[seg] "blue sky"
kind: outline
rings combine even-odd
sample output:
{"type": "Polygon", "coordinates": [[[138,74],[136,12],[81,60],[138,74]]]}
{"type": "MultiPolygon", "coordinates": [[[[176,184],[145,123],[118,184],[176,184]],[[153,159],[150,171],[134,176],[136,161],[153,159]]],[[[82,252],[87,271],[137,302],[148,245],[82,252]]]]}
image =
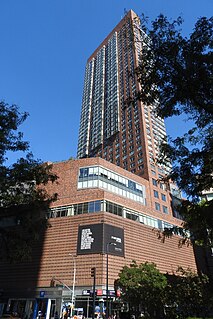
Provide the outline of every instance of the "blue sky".
{"type": "MultiPolygon", "coordinates": [[[[46,161],[60,161],[76,155],[79,124],[85,65],[88,58],[124,15],[125,10],[133,9],[139,16],[142,12],[152,20],[162,13],[173,19],[180,15],[184,18],[183,31],[185,35],[190,33],[198,17],[205,16],[210,17],[213,11],[213,0],[207,0],[112,0],[0,0],[0,99],[10,104],[17,104],[21,111],[27,111],[30,115],[21,128],[24,133],[24,138],[30,142],[31,149],[36,158],[46,161]]],[[[174,136],[183,129],[185,123],[169,120],[167,124],[167,133],[174,136]]],[[[15,158],[11,155],[11,161],[15,158]]]]}

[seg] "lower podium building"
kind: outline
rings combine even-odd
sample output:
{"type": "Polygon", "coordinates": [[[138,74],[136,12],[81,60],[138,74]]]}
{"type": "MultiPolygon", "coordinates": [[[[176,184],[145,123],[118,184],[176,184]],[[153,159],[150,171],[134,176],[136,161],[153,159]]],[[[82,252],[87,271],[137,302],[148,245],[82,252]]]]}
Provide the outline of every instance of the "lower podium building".
{"type": "Polygon", "coordinates": [[[90,273],[95,269],[96,275],[95,292],[96,290],[95,305],[96,312],[104,312],[107,296],[106,291],[108,285],[108,295],[112,311],[116,310],[125,311],[125,305],[119,305],[114,287],[114,282],[123,266],[128,265],[134,260],[138,263],[142,263],[146,261],[155,263],[160,271],[164,273],[171,273],[179,267],[197,269],[193,247],[185,245],[181,247],[178,245],[180,237],[174,236],[163,241],[158,238],[159,231],[172,225],[181,225],[181,220],[175,217],[172,210],[172,196],[169,187],[154,180],[150,181],[121,168],[101,158],[87,158],[77,160],[71,160],[53,164],[53,170],[58,176],[58,182],[47,186],[47,191],[58,193],[58,199],[47,213],[49,225],[39,242],[34,248],[31,261],[14,264],[0,263],[0,303],[3,310],[17,311],[22,317],[29,318],[44,317],[48,319],[54,317],[55,311],[62,315],[64,308],[70,306],[83,313],[87,317],[91,317],[93,301],[92,295],[93,289],[93,278],[90,273]]]}

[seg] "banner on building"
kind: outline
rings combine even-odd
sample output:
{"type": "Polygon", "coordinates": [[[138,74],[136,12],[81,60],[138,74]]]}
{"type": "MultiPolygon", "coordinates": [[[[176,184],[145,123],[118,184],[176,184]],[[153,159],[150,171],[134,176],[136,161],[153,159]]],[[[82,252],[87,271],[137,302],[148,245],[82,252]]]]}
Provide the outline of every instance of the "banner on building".
{"type": "Polygon", "coordinates": [[[87,254],[106,253],[119,256],[124,257],[124,232],[123,228],[116,227],[108,224],[102,223],[98,224],[94,224],[79,226],[78,233],[77,255],[87,254]]]}

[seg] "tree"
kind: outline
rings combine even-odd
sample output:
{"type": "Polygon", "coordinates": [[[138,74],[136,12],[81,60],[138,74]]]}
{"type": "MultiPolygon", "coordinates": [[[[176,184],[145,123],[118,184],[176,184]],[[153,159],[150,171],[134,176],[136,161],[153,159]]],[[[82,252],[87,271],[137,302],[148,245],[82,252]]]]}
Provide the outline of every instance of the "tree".
{"type": "Polygon", "coordinates": [[[172,274],[164,274],[160,273],[155,264],[147,262],[138,265],[134,260],[129,267],[125,265],[119,274],[119,278],[115,282],[115,288],[121,290],[121,298],[123,302],[128,302],[131,310],[129,310],[138,316],[142,310],[146,318],[153,318],[183,319],[189,316],[205,316],[212,311],[212,294],[209,288],[209,280],[207,276],[202,274],[198,274],[189,269],[184,270],[181,266],[172,274]]]}
{"type": "Polygon", "coordinates": [[[179,267],[172,277],[168,277],[168,284],[166,290],[166,302],[167,306],[165,308],[166,317],[170,319],[175,318],[186,318],[192,316],[205,316],[209,313],[212,307],[212,295],[209,289],[209,280],[207,276],[202,274],[198,274],[189,269],[184,270],[182,267],[179,267]]]}
{"type": "Polygon", "coordinates": [[[48,225],[45,215],[50,203],[56,198],[56,194],[48,195],[43,186],[50,182],[56,181],[57,176],[51,172],[51,165],[34,159],[32,153],[29,152],[29,143],[23,140],[23,134],[18,129],[21,124],[25,121],[28,115],[27,113],[20,113],[19,108],[15,105],[10,106],[1,100],[0,105],[0,245],[1,257],[11,261],[22,260],[30,257],[32,250],[32,244],[40,235],[48,225]],[[16,162],[11,165],[7,165],[7,155],[9,151],[16,152],[27,152],[26,157],[20,157],[16,162]]]}
{"type": "Polygon", "coordinates": [[[165,276],[159,272],[155,264],[146,262],[143,264],[138,265],[134,260],[130,266],[124,266],[119,275],[116,285],[121,289],[122,295],[123,300],[129,303],[132,310],[137,316],[142,311],[153,318],[158,318],[160,312],[163,311],[164,297],[164,290],[167,284],[167,280],[165,276]]]}
{"type": "Polygon", "coordinates": [[[213,217],[210,213],[213,209],[213,200],[199,205],[201,193],[213,187],[213,91],[213,55],[212,51],[213,43],[213,17],[209,18],[203,17],[197,20],[193,31],[188,38],[182,36],[180,27],[183,22],[181,18],[171,22],[161,14],[151,25],[149,30],[144,17],[142,21],[143,29],[147,35],[144,39],[141,62],[136,70],[136,74],[141,87],[137,97],[147,105],[155,105],[157,114],[165,118],[185,114],[186,119],[193,121],[194,125],[182,136],[164,142],[161,146],[161,157],[156,160],[162,164],[170,158],[173,165],[172,169],[166,180],[175,181],[180,189],[186,194],[188,200],[182,202],[181,213],[184,219],[184,228],[190,230],[193,235],[192,240],[213,247],[213,217]]]}

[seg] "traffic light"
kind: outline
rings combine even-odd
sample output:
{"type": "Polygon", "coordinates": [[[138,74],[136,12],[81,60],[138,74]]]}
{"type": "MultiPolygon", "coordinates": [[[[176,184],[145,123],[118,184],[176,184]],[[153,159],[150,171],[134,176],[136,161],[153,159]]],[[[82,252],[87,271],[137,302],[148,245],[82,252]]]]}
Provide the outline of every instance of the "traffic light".
{"type": "Polygon", "coordinates": [[[91,277],[95,277],[96,273],[96,269],[97,268],[93,267],[91,269],[91,277]]]}

